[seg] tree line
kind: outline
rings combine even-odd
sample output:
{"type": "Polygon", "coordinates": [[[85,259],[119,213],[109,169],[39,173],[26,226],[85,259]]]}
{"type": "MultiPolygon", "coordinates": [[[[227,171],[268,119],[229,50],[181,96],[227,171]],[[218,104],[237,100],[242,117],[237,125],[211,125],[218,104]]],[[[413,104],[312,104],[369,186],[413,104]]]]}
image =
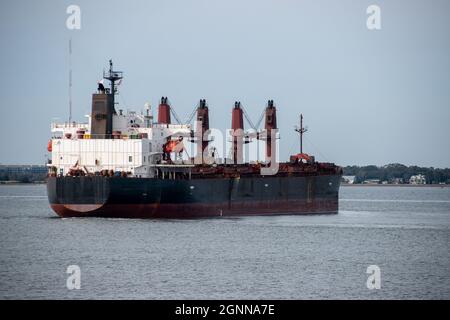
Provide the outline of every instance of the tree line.
{"type": "Polygon", "coordinates": [[[361,183],[366,180],[375,179],[382,181],[392,182],[396,180],[407,184],[411,176],[421,174],[425,176],[426,182],[428,184],[434,184],[445,183],[450,184],[450,168],[445,168],[445,169],[429,167],[409,166],[397,163],[383,166],[368,165],[366,166],[347,166],[343,168],[344,175],[355,176],[354,183],[361,183]]]}
{"type": "Polygon", "coordinates": [[[46,180],[46,178],[47,174],[41,173],[13,173],[1,172],[0,175],[0,181],[15,181],[23,183],[27,183],[38,182],[46,180]]]}
{"type": "MultiPolygon", "coordinates": [[[[406,166],[402,164],[391,164],[383,166],[368,165],[366,166],[349,166],[343,167],[344,175],[351,176],[355,176],[354,183],[361,183],[366,180],[375,179],[391,183],[395,180],[402,181],[407,184],[411,176],[421,174],[425,176],[426,182],[428,184],[432,184],[445,183],[450,184],[450,168],[441,169],[441,168],[410,166],[406,166]]],[[[16,181],[26,183],[38,181],[45,181],[47,173],[34,173],[25,171],[21,172],[13,172],[15,173],[0,170],[0,181],[16,181]]]]}

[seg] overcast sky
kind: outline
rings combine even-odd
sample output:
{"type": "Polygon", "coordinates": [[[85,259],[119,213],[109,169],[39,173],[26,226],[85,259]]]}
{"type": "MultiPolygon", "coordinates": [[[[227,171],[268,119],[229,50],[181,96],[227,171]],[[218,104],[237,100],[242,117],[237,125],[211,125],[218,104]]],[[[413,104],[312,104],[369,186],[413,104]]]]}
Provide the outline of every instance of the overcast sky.
{"type": "Polygon", "coordinates": [[[281,133],[281,154],[285,159],[290,154],[298,152],[298,137],[293,130],[301,111],[309,128],[305,143],[305,151],[316,155],[317,160],[335,162],[341,165],[389,164],[397,162],[425,166],[450,167],[450,1],[425,0],[355,1],[248,0],[67,1],[1,0],[0,5],[1,72],[0,83],[0,164],[43,164],[51,123],[57,117],[61,122],[68,119],[68,40],[73,39],[73,113],[76,120],[85,121],[84,115],[90,112],[91,96],[110,57],[114,60],[116,69],[124,71],[125,77],[118,100],[124,108],[141,110],[146,100],[155,106],[160,96],[168,96],[180,118],[186,118],[201,97],[208,100],[212,127],[223,129],[230,127],[232,105],[240,99],[255,123],[268,99],[274,99],[278,109],[278,122],[281,133]],[[69,30],[66,26],[66,7],[76,3],[81,9],[81,30],[69,30]],[[366,9],[371,3],[381,7],[381,30],[368,30],[366,9]]]}

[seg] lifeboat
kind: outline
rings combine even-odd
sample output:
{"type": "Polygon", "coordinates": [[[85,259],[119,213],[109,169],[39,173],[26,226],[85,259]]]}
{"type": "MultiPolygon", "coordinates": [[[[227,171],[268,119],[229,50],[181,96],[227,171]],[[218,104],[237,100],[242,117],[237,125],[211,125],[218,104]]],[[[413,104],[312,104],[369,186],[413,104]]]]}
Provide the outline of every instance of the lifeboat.
{"type": "Polygon", "coordinates": [[[47,148],[48,152],[52,152],[52,142],[51,138],[48,142],[47,148]]]}
{"type": "MultiPolygon", "coordinates": [[[[167,142],[164,144],[163,149],[165,153],[171,153],[177,151],[177,148],[178,144],[183,140],[181,139],[177,139],[179,140],[171,140],[167,142]]],[[[177,152],[181,152],[183,149],[182,149],[177,152]]]]}

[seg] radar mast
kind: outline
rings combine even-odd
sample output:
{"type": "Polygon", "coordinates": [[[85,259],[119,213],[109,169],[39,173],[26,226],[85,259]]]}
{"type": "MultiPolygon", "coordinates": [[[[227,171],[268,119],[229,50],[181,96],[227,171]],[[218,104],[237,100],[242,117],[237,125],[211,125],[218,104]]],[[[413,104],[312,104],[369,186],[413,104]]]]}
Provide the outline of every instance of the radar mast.
{"type": "Polygon", "coordinates": [[[114,112],[115,113],[116,113],[115,108],[115,103],[116,85],[115,83],[123,78],[123,72],[121,71],[114,71],[113,68],[113,63],[111,59],[110,58],[109,63],[110,67],[108,72],[104,71],[103,76],[104,79],[110,81],[110,91],[112,99],[112,104],[114,112]]]}

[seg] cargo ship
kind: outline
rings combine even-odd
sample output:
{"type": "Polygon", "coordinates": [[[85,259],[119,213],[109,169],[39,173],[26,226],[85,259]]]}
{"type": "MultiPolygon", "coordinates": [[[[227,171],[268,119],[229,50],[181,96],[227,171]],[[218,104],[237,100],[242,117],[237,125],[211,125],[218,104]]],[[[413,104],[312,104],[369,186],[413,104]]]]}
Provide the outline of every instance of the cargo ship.
{"type": "Polygon", "coordinates": [[[109,71],[103,72],[103,80],[99,81],[96,92],[92,96],[92,107],[86,123],[73,122],[51,123],[52,136],[46,147],[52,156],[49,160],[47,188],[50,207],[61,217],[171,218],[188,218],[263,215],[332,214],[338,212],[338,195],[342,173],[342,168],[332,163],[317,162],[313,156],[303,152],[302,139],[306,130],[303,126],[303,115],[296,130],[300,137],[300,152],[291,156],[287,162],[280,162],[277,157],[277,142],[279,138],[277,123],[277,109],[273,100],[269,100],[263,110],[259,123],[264,120],[264,127],[260,129],[252,123],[242,104],[237,101],[231,109],[231,129],[228,133],[229,150],[221,158],[209,125],[209,107],[205,99],[201,99],[195,107],[188,120],[182,123],[166,96],[159,101],[157,118],[153,116],[153,109],[148,103],[140,113],[131,111],[124,112],[115,101],[119,83],[123,77],[123,72],[114,70],[110,60],[109,71]],[[264,147],[262,159],[244,160],[248,148],[253,142],[264,147]],[[244,127],[244,116],[251,127],[248,131],[244,127]],[[104,80],[109,81],[109,88],[104,85],[104,80]]]}

